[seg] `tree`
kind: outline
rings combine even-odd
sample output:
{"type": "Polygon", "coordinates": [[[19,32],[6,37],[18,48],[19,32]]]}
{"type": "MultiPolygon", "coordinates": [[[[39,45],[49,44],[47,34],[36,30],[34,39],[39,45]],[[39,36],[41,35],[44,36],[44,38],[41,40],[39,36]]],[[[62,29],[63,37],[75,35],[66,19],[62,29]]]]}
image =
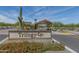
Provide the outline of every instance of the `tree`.
{"type": "Polygon", "coordinates": [[[64,26],[64,24],[60,22],[53,22],[53,26],[55,30],[57,30],[64,26]]]}

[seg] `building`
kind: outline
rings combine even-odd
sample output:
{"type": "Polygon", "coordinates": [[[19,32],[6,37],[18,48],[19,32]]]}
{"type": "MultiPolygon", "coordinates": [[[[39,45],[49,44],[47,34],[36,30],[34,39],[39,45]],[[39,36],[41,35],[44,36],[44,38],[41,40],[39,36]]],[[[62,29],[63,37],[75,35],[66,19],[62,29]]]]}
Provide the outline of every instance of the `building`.
{"type": "Polygon", "coordinates": [[[46,19],[43,20],[36,23],[38,31],[39,30],[50,30],[52,25],[52,22],[51,22],[46,19]]]}
{"type": "Polygon", "coordinates": [[[27,30],[31,30],[32,28],[32,23],[30,22],[24,22],[24,29],[27,30]]]}

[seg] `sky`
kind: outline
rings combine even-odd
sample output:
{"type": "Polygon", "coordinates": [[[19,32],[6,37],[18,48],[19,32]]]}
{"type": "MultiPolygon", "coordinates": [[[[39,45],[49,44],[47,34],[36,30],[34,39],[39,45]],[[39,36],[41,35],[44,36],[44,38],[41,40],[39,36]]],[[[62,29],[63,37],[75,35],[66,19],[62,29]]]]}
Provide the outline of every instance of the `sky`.
{"type": "MultiPolygon", "coordinates": [[[[79,7],[77,6],[23,6],[23,20],[27,22],[34,22],[34,19],[38,19],[36,20],[38,21],[46,19],[53,22],[61,22],[65,24],[75,23],[79,23],[79,7]]],[[[18,21],[19,11],[19,6],[0,6],[0,22],[10,23],[14,23],[18,21]]]]}

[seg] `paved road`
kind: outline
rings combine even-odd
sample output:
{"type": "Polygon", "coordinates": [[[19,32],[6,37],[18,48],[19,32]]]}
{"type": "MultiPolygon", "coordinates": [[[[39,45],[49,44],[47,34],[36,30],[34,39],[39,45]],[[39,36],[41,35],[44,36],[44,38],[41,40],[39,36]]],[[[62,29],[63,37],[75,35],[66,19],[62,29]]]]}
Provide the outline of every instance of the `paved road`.
{"type": "Polygon", "coordinates": [[[0,34],[0,41],[1,41],[7,37],[9,35],[4,35],[0,34]]]}
{"type": "Polygon", "coordinates": [[[0,29],[0,41],[1,41],[7,37],[8,37],[8,31],[11,30],[17,30],[15,29],[0,29]]]}
{"type": "Polygon", "coordinates": [[[64,35],[54,34],[52,35],[54,39],[58,40],[58,41],[63,43],[72,49],[78,52],[79,52],[79,39],[75,38],[75,35],[64,35]]]}

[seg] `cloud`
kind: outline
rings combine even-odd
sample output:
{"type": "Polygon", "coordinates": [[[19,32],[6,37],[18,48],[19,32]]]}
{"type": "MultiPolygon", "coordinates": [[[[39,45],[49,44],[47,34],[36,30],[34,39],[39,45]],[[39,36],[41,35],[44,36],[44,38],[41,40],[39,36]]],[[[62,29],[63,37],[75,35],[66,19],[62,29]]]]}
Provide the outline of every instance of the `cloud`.
{"type": "Polygon", "coordinates": [[[34,11],[30,12],[30,16],[29,14],[30,17],[35,15],[36,14],[40,12],[43,12],[41,11],[47,7],[33,7],[34,11]]]}
{"type": "MultiPolygon", "coordinates": [[[[23,14],[23,18],[24,16],[23,20],[26,21],[24,20],[29,21],[27,20],[32,21],[34,21],[35,18],[39,20],[39,19],[43,19],[46,18],[50,20],[52,19],[52,20],[56,18],[57,18],[56,21],[63,21],[63,22],[69,18],[67,18],[65,17],[64,19],[64,15],[61,15],[63,17],[60,17],[60,15],[61,13],[68,12],[68,10],[70,10],[75,7],[63,7],[65,8],[61,7],[63,8],[59,7],[54,7],[54,9],[52,5],[51,7],[43,6],[44,7],[38,6],[40,7],[36,6],[38,7],[32,7],[31,6],[32,10],[29,10],[27,7],[28,12],[27,13],[25,12],[23,14]]],[[[0,22],[13,23],[17,21],[19,19],[17,18],[19,15],[19,11],[13,9],[11,10],[6,10],[8,11],[4,10],[0,10],[0,22]]],[[[27,9],[23,10],[24,11],[27,11],[25,10],[27,9]]]]}
{"type": "Polygon", "coordinates": [[[15,20],[3,15],[0,15],[0,22],[9,23],[15,23],[16,21],[15,20]]]}
{"type": "Polygon", "coordinates": [[[0,22],[10,23],[14,23],[18,21],[18,12],[14,10],[4,11],[1,10],[0,13],[0,22]]]}
{"type": "Polygon", "coordinates": [[[41,19],[44,18],[42,19],[47,18],[56,18],[58,16],[58,12],[60,15],[63,11],[63,13],[75,7],[63,7],[65,8],[61,7],[63,8],[56,7],[50,6],[52,7],[31,7],[36,10],[31,12],[33,13],[29,12],[32,13],[28,16],[26,16],[33,19],[38,18],[36,19],[41,19]],[[56,10],[56,8],[57,8],[57,9],[56,10]]]}
{"type": "Polygon", "coordinates": [[[62,17],[64,18],[54,19],[54,21],[62,22],[66,24],[73,23],[79,23],[79,18],[75,19],[77,18],[67,17],[62,17]]]}
{"type": "Polygon", "coordinates": [[[0,11],[0,15],[1,14],[10,18],[16,19],[17,18],[19,14],[18,15],[17,11],[11,10],[9,11],[0,11]]]}
{"type": "Polygon", "coordinates": [[[73,8],[75,7],[68,7],[60,9],[53,10],[53,6],[52,8],[51,6],[48,10],[47,6],[45,10],[45,8],[41,8],[41,10],[38,10],[35,14],[34,12],[34,16],[42,16],[49,15],[53,15],[64,12],[73,8]],[[51,7],[52,9],[50,9],[51,7]]]}

